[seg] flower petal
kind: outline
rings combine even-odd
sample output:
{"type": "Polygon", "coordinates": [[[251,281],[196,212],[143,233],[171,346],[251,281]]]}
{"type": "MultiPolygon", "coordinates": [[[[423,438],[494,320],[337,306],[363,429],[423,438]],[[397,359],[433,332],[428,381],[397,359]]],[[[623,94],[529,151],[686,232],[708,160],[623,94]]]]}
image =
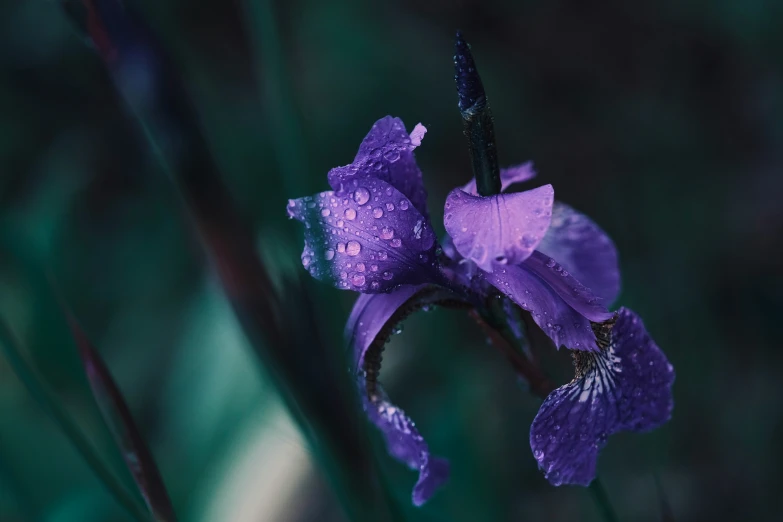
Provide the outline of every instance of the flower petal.
{"type": "MultiPolygon", "coordinates": [[[[507,167],[500,169],[501,187],[501,191],[505,191],[511,184],[519,183],[533,179],[536,175],[532,161],[521,164],[507,167]]],[[[463,186],[461,190],[473,195],[477,195],[477,190],[475,178],[472,178],[470,182],[463,186]]]]}
{"type": "Polygon", "coordinates": [[[364,408],[369,418],[383,433],[389,453],[402,462],[406,463],[410,468],[419,470],[419,476],[412,493],[412,501],[417,506],[421,506],[434,494],[435,490],[448,480],[449,472],[449,464],[447,460],[431,456],[428,445],[416,428],[414,422],[407,416],[403,410],[393,405],[386,397],[379,385],[376,390],[376,395],[371,399],[364,397],[364,408]]]}
{"type": "Polygon", "coordinates": [[[357,372],[361,368],[365,353],[378,336],[397,310],[402,308],[404,304],[428,285],[403,285],[387,294],[360,295],[354,304],[345,329],[345,335],[349,342],[349,346],[353,349],[353,358],[357,372]]]}
{"type": "Polygon", "coordinates": [[[471,195],[459,189],[452,190],[447,199],[444,221],[446,230],[453,239],[456,250],[465,257],[474,261],[483,270],[491,272],[496,265],[517,264],[525,260],[535,249],[544,236],[550,222],[554,193],[551,185],[546,185],[529,191],[485,197],[471,195]]]}
{"type": "Polygon", "coordinates": [[[427,219],[410,204],[407,198],[392,186],[377,178],[351,181],[348,190],[340,193],[329,191],[312,196],[288,201],[288,215],[306,224],[305,245],[301,262],[316,279],[334,284],[338,288],[370,293],[386,292],[401,284],[413,284],[431,281],[437,274],[435,250],[437,246],[435,236],[427,219]]]}
{"type": "Polygon", "coordinates": [[[491,273],[484,273],[484,278],[523,309],[529,312],[536,323],[553,341],[557,347],[563,345],[570,349],[593,351],[598,350],[589,320],[566,303],[548,284],[524,265],[508,266],[497,269],[491,273]]]}
{"type": "Polygon", "coordinates": [[[429,499],[436,489],[448,479],[449,466],[447,461],[431,456],[428,445],[405,412],[391,403],[377,379],[380,368],[381,352],[391,329],[408,314],[426,304],[454,297],[450,293],[429,285],[412,286],[405,285],[388,294],[363,295],[356,301],[346,329],[346,335],[353,350],[355,367],[360,377],[359,384],[365,411],[372,422],[381,430],[390,454],[413,469],[419,469],[419,478],[413,490],[412,499],[415,505],[421,505],[429,499]]]}
{"type": "Polygon", "coordinates": [[[602,322],[608,320],[613,315],[591,291],[583,285],[558,263],[553,259],[536,250],[524,263],[525,267],[537,275],[549,285],[566,303],[588,319],[595,322],[602,322]]]}
{"type": "Polygon", "coordinates": [[[606,233],[585,215],[560,202],[554,202],[551,224],[537,250],[555,259],[578,280],[590,289],[596,295],[606,300],[607,306],[615,300],[620,290],[620,276],[617,252],[612,241],[606,233]]]}
{"type": "Polygon", "coordinates": [[[634,312],[624,308],[618,311],[616,322],[607,337],[606,347],[598,353],[575,352],[576,378],[570,383],[552,392],[543,403],[531,427],[530,441],[534,456],[550,482],[555,485],[568,484],[588,485],[594,479],[598,453],[605,444],[608,436],[619,431],[648,431],[663,424],[670,418],[673,405],[671,389],[674,379],[674,371],[663,353],[650,337],[642,322],[634,312]]]}
{"type": "MultiPolygon", "coordinates": [[[[426,191],[423,184],[422,174],[415,161],[413,151],[420,143],[427,129],[419,123],[409,136],[403,123],[399,118],[386,116],[375,123],[361,144],[358,152],[352,164],[332,169],[328,174],[328,181],[334,191],[344,190],[350,182],[367,178],[375,178],[385,181],[401,192],[423,216],[427,216],[426,201],[426,191]]],[[[391,205],[397,205],[396,201],[391,205]]]]}

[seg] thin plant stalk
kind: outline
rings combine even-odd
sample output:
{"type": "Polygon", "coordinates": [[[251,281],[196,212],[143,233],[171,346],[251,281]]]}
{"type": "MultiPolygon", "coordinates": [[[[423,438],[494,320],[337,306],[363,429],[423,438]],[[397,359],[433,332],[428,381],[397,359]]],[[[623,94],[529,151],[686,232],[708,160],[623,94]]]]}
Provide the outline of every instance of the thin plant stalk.
{"type": "Polygon", "coordinates": [[[4,319],[0,318],[0,345],[6,358],[17,375],[28,391],[45,410],[49,412],[69,440],[113,496],[127,511],[136,520],[146,522],[151,521],[148,512],[124,486],[117,477],[106,465],[93,446],[75,422],[61,405],[56,396],[22,354],[20,350],[18,341],[4,319]]]}

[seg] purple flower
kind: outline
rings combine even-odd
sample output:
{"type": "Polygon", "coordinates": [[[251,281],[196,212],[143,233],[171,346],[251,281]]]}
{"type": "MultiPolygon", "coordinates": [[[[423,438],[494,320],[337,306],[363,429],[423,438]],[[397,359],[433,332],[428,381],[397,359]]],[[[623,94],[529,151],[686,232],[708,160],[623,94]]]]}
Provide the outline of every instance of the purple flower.
{"type": "MultiPolygon", "coordinates": [[[[646,431],[664,423],[671,416],[673,369],[634,313],[624,308],[611,313],[606,306],[618,296],[620,278],[615,247],[607,235],[587,217],[567,205],[555,201],[551,184],[521,192],[478,196],[475,181],[450,192],[445,205],[444,222],[448,235],[439,246],[428,217],[422,175],[412,155],[427,130],[419,123],[409,135],[400,119],[385,117],[374,124],[351,164],[330,170],[327,178],[333,190],[288,202],[288,214],[305,224],[304,267],[316,278],[340,288],[361,292],[346,326],[365,412],[385,437],[389,453],[420,473],[413,491],[413,503],[421,506],[448,477],[448,463],[431,455],[428,446],[409,417],[390,402],[378,381],[383,347],[399,322],[416,310],[431,305],[457,306],[475,310],[492,328],[515,331],[512,314],[498,314],[491,302],[503,301],[502,311],[517,307],[529,314],[554,343],[574,351],[575,380],[549,393],[532,425],[530,442],[535,459],[552,484],[588,484],[594,478],[597,455],[609,435],[621,430],[646,431]]],[[[535,178],[531,163],[500,170],[502,188],[535,178]]]]}

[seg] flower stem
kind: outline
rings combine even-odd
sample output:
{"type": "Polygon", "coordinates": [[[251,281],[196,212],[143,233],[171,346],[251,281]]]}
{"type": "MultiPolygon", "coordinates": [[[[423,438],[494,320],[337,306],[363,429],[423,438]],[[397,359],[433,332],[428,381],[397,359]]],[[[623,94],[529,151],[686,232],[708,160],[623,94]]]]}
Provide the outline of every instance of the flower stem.
{"type": "Polygon", "coordinates": [[[522,350],[515,347],[513,335],[500,319],[490,310],[474,310],[469,313],[480,325],[491,340],[493,345],[497,347],[513,367],[516,373],[524,379],[528,384],[532,393],[541,398],[545,398],[554,388],[551,382],[535,364],[526,356],[522,350]]]}
{"type": "Polygon", "coordinates": [[[490,196],[500,193],[501,185],[494,130],[494,124],[490,107],[469,46],[463,38],[461,32],[457,32],[455,42],[455,53],[454,57],[455,77],[459,99],[459,107],[463,121],[464,133],[468,140],[473,172],[476,181],[478,193],[483,196],[490,196]]]}
{"type": "Polygon", "coordinates": [[[597,476],[592,482],[588,488],[595,503],[603,518],[607,522],[619,522],[619,519],[616,514],[602,483],[597,476]]]}

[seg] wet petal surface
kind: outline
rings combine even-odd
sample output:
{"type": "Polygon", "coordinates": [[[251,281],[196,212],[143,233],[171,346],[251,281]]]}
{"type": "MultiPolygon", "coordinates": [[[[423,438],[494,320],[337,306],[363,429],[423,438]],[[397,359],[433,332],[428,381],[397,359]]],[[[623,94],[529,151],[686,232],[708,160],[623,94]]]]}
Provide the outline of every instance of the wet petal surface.
{"type": "Polygon", "coordinates": [[[463,256],[473,261],[484,270],[490,272],[498,265],[513,265],[522,262],[532,253],[543,238],[550,223],[554,193],[551,185],[546,185],[529,191],[485,197],[471,195],[459,189],[452,190],[447,199],[444,220],[445,228],[453,240],[455,249],[463,256]]]}
{"type": "Polygon", "coordinates": [[[670,418],[673,405],[671,389],[674,379],[674,371],[663,353],[650,337],[639,317],[629,309],[621,309],[609,336],[606,348],[597,353],[576,352],[575,357],[576,377],[572,382],[552,392],[543,403],[531,427],[530,441],[534,456],[549,481],[554,485],[569,484],[588,485],[595,476],[598,453],[605,444],[608,436],[619,431],[648,431],[663,424],[670,418]]]}
{"type": "Polygon", "coordinates": [[[449,476],[449,463],[444,459],[431,456],[427,443],[417,429],[414,422],[407,416],[403,410],[395,406],[389,401],[379,386],[375,391],[375,396],[371,399],[365,396],[364,407],[369,419],[381,430],[390,454],[413,469],[419,471],[419,477],[413,489],[412,496],[413,503],[418,506],[423,504],[431,497],[435,490],[446,482],[449,476]]]}
{"type": "Polygon", "coordinates": [[[483,277],[491,284],[507,296],[524,310],[529,311],[536,324],[551,338],[557,347],[562,346],[577,350],[598,350],[589,320],[570,306],[545,282],[523,264],[518,266],[508,266],[496,269],[493,273],[484,273],[483,277]]]}
{"type": "Polygon", "coordinates": [[[602,229],[586,216],[563,203],[554,202],[551,224],[537,250],[555,259],[570,273],[597,296],[604,299],[608,306],[616,299],[620,289],[620,275],[617,252],[611,239],[602,229]]]}
{"type": "Polygon", "coordinates": [[[401,284],[414,284],[427,282],[436,277],[435,236],[429,223],[397,189],[379,179],[364,179],[350,182],[346,191],[340,193],[329,191],[312,196],[289,201],[288,210],[289,216],[305,223],[305,247],[301,257],[303,266],[317,279],[332,284],[338,288],[368,293],[386,292],[401,284]]]}
{"type": "MultiPolygon", "coordinates": [[[[380,179],[390,184],[403,194],[409,202],[423,215],[427,217],[426,200],[426,192],[423,185],[422,174],[415,161],[413,151],[421,142],[427,129],[419,123],[409,135],[406,131],[403,122],[398,118],[386,116],[375,123],[361,144],[358,152],[352,164],[332,169],[328,174],[328,181],[334,191],[344,190],[352,181],[370,178],[380,179]]],[[[392,205],[397,205],[397,202],[388,202],[392,205]]]]}
{"type": "MultiPolygon", "coordinates": [[[[521,183],[533,179],[536,175],[532,162],[527,162],[522,164],[506,167],[500,169],[501,187],[501,191],[505,191],[510,185],[517,183],[521,183]]],[[[477,195],[477,189],[475,179],[475,178],[462,187],[462,190],[473,195],[477,195]]]]}

